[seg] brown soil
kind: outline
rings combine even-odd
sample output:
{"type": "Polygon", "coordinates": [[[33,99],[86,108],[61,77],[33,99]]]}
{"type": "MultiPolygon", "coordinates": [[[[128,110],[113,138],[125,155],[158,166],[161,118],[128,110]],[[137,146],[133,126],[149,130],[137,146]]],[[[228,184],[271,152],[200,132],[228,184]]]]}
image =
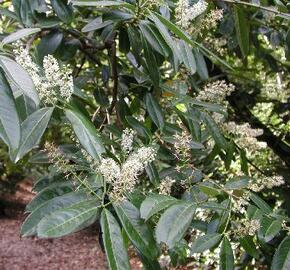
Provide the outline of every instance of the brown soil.
{"type": "MultiPolygon", "coordinates": [[[[4,198],[9,201],[9,206],[4,209],[5,216],[0,217],[0,270],[78,270],[104,270],[108,269],[105,255],[102,251],[98,243],[98,229],[94,226],[68,236],[57,239],[38,239],[33,237],[27,238],[20,238],[19,233],[21,224],[24,220],[23,207],[33,196],[31,192],[31,186],[29,182],[25,181],[20,184],[16,193],[12,196],[4,198]]],[[[133,270],[140,270],[141,268],[137,258],[134,255],[130,261],[133,270]]]]}

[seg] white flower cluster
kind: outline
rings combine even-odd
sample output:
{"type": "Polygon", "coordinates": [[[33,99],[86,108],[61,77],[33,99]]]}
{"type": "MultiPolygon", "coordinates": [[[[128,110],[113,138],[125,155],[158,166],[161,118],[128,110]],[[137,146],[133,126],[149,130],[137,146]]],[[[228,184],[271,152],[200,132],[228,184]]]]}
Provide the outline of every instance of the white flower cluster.
{"type": "Polygon", "coordinates": [[[126,153],[131,152],[133,148],[133,145],[134,137],[136,134],[136,132],[134,130],[127,128],[123,131],[121,144],[122,150],[126,153]]]}
{"type": "Polygon", "coordinates": [[[264,189],[271,189],[275,187],[281,186],[281,185],[285,184],[285,181],[283,177],[281,176],[272,176],[264,177],[266,176],[262,176],[258,178],[255,181],[250,183],[248,187],[250,189],[254,191],[255,192],[259,192],[263,190],[264,189]]]}
{"type": "Polygon", "coordinates": [[[219,80],[214,82],[206,84],[203,88],[199,93],[196,99],[200,101],[204,101],[216,103],[221,103],[225,102],[226,97],[230,95],[235,89],[235,86],[232,84],[228,84],[223,80],[219,80]]]}
{"type": "Polygon", "coordinates": [[[164,180],[162,180],[159,186],[159,194],[168,195],[172,194],[171,193],[171,189],[173,185],[176,181],[173,179],[167,176],[164,180]]]}
{"type": "Polygon", "coordinates": [[[255,152],[259,150],[263,149],[267,147],[267,144],[263,142],[259,142],[256,137],[260,136],[264,133],[262,129],[254,129],[247,123],[240,125],[239,125],[234,122],[223,123],[222,128],[227,132],[233,134],[237,136],[236,141],[239,146],[246,149],[251,152],[255,152]]]}
{"type": "Polygon", "coordinates": [[[16,56],[15,59],[28,73],[30,75],[33,82],[41,100],[46,104],[55,104],[59,98],[61,98],[68,102],[70,99],[74,90],[73,79],[70,71],[67,65],[60,68],[58,62],[53,56],[49,55],[44,57],[43,63],[44,73],[44,77],[41,73],[41,71],[37,65],[33,61],[30,55],[28,50],[23,47],[20,43],[16,43],[16,48],[14,52],[16,56]]]}
{"type": "Polygon", "coordinates": [[[208,5],[206,1],[202,0],[200,0],[196,3],[192,5],[190,5],[190,1],[188,0],[179,0],[178,2],[175,10],[176,20],[177,25],[178,25],[185,29],[188,29],[190,25],[190,22],[200,15],[206,10],[208,5]]]}
{"type": "Polygon", "coordinates": [[[223,16],[223,9],[214,9],[203,19],[202,24],[202,30],[208,30],[216,28],[218,24],[218,22],[222,20],[223,16]]]}
{"type": "Polygon", "coordinates": [[[237,198],[237,197],[232,201],[233,205],[232,206],[232,210],[237,213],[246,214],[247,211],[246,208],[249,204],[249,198],[250,194],[249,192],[245,192],[242,196],[237,198]]]}
{"type": "Polygon", "coordinates": [[[183,161],[183,159],[187,160],[191,155],[190,148],[191,150],[191,144],[190,146],[191,141],[191,137],[189,133],[187,131],[183,130],[181,134],[176,133],[173,137],[174,137],[174,147],[176,154],[177,158],[182,159],[183,161]]]}
{"type": "Polygon", "coordinates": [[[73,170],[73,166],[75,165],[70,165],[69,161],[54,143],[46,142],[44,146],[44,150],[46,153],[48,157],[50,163],[52,163],[57,170],[57,171],[65,174],[68,176],[71,172],[73,170]]]}
{"type": "Polygon", "coordinates": [[[97,170],[104,178],[106,182],[112,185],[112,190],[109,195],[116,201],[120,201],[125,199],[125,193],[129,193],[132,192],[137,182],[139,176],[148,164],[154,160],[156,156],[156,149],[152,147],[143,147],[132,153],[124,163],[120,166],[117,162],[110,158],[106,158],[102,160],[97,170]]]}
{"type": "Polygon", "coordinates": [[[254,220],[241,220],[238,225],[236,229],[234,231],[234,235],[239,238],[239,237],[248,236],[254,236],[256,232],[260,229],[260,221],[256,219],[252,219],[254,220]]]}

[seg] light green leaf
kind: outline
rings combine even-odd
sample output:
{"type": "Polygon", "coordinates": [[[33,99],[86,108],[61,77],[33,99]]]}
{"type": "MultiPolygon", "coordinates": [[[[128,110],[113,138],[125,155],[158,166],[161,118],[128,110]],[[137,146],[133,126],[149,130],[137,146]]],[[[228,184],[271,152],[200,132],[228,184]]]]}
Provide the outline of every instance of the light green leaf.
{"type": "Polygon", "coordinates": [[[159,194],[150,194],[142,203],[140,208],[141,218],[147,220],[154,215],[163,210],[178,202],[178,200],[173,197],[159,194]]]}
{"type": "Polygon", "coordinates": [[[179,49],[181,56],[182,61],[187,69],[189,70],[191,74],[194,74],[196,71],[197,70],[196,63],[193,53],[192,47],[189,46],[185,41],[181,40],[180,39],[179,45],[179,49]]]}
{"type": "Polygon", "coordinates": [[[173,205],[169,208],[162,214],[156,227],[156,239],[158,243],[166,243],[169,248],[173,248],[183,237],[191,222],[196,209],[195,205],[187,202],[177,203],[177,204],[173,205]]]}
{"type": "Polygon", "coordinates": [[[250,179],[246,176],[241,176],[239,177],[235,177],[229,180],[225,185],[225,189],[231,190],[242,189],[247,187],[250,179]]]}
{"type": "Polygon", "coordinates": [[[20,39],[36,33],[42,30],[39,28],[25,28],[23,29],[17,30],[17,31],[12,33],[6,37],[2,40],[2,43],[6,44],[11,43],[20,39]]]}
{"type": "Polygon", "coordinates": [[[73,5],[80,6],[91,6],[102,7],[106,7],[123,6],[129,9],[134,10],[134,6],[130,4],[123,1],[101,1],[97,0],[93,1],[89,0],[74,0],[72,1],[73,5]]]}
{"type": "Polygon", "coordinates": [[[0,133],[0,137],[8,144],[11,156],[13,156],[19,145],[21,133],[20,135],[20,122],[16,106],[16,103],[13,96],[12,90],[6,78],[2,69],[0,69],[0,133]]]}
{"type": "Polygon", "coordinates": [[[130,269],[130,267],[127,250],[124,244],[123,237],[118,223],[112,214],[108,210],[104,209],[102,212],[100,222],[101,224],[103,240],[107,258],[109,266],[109,269],[114,270],[126,270],[130,269]]]}
{"type": "Polygon", "coordinates": [[[38,237],[45,238],[60,237],[71,233],[83,228],[84,224],[86,226],[92,223],[96,218],[100,208],[98,206],[95,199],[83,201],[78,204],[67,207],[56,211],[46,216],[41,220],[37,226],[37,233],[38,237]]]}
{"type": "Polygon", "coordinates": [[[94,158],[99,159],[101,158],[101,154],[105,152],[105,150],[100,137],[97,132],[96,128],[94,126],[85,116],[81,114],[81,112],[74,110],[66,109],[65,112],[66,116],[71,123],[75,133],[79,140],[82,145],[90,155],[94,158]]]}
{"type": "Polygon", "coordinates": [[[10,81],[15,84],[15,86],[23,92],[23,94],[30,98],[34,102],[36,107],[38,106],[40,102],[38,94],[35,89],[35,87],[32,80],[27,72],[17,63],[11,59],[7,57],[1,55],[0,58],[0,65],[4,70],[10,81]]]}
{"type": "Polygon", "coordinates": [[[32,149],[38,145],[41,139],[41,138],[45,131],[54,109],[55,108],[51,107],[49,108],[43,108],[35,112],[28,117],[21,125],[21,139],[19,148],[16,155],[15,162],[19,160],[32,149]]]}

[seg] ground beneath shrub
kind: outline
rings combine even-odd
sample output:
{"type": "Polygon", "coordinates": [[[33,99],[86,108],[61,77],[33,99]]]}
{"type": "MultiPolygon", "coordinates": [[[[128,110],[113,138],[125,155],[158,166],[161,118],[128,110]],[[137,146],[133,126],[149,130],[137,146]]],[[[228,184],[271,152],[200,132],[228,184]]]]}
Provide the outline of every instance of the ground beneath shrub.
{"type": "MultiPolygon", "coordinates": [[[[11,202],[12,207],[6,207],[3,212],[6,216],[0,216],[0,270],[78,270],[103,270],[108,269],[105,255],[102,251],[98,243],[98,227],[92,227],[62,238],[56,239],[38,239],[33,237],[27,238],[20,238],[19,233],[21,224],[24,219],[23,209],[22,205],[26,204],[32,197],[29,181],[25,181],[20,184],[16,193],[12,196],[4,198],[11,202]]],[[[130,261],[133,270],[141,270],[140,263],[136,256],[132,255],[130,261]]]]}

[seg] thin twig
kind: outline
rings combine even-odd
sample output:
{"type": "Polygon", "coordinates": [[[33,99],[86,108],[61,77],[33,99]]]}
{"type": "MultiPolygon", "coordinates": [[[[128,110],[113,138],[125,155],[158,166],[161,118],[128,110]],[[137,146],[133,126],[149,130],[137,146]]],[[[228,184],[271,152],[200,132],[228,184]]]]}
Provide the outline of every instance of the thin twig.
{"type": "Polygon", "coordinates": [[[278,15],[288,17],[290,20],[290,14],[282,12],[281,12],[278,10],[274,9],[270,7],[263,6],[258,4],[246,2],[245,1],[233,0],[222,0],[220,1],[226,2],[232,4],[238,4],[252,7],[260,9],[277,14],[278,15]]]}

